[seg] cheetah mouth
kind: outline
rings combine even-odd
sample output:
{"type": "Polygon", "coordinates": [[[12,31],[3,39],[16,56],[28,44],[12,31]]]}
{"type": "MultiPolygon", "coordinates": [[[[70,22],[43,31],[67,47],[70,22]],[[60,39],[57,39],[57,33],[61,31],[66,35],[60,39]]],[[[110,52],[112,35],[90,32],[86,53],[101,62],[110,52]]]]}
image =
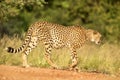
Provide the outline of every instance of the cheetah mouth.
{"type": "Polygon", "coordinates": [[[98,44],[96,45],[100,45],[101,41],[98,41],[94,43],[98,44]]]}

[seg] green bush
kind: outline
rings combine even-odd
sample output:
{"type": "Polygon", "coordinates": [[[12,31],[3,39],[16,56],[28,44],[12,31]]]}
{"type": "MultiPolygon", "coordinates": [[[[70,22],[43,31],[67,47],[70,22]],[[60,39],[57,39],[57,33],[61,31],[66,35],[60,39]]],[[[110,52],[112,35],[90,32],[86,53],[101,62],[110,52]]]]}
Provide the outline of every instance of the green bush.
{"type": "Polygon", "coordinates": [[[27,30],[30,25],[36,21],[45,21],[52,22],[64,25],[81,25],[87,28],[90,28],[98,30],[103,36],[106,41],[114,43],[119,43],[120,38],[119,34],[120,36],[120,1],[118,0],[88,0],[90,1],[84,0],[74,0],[76,1],[71,0],[67,1],[68,0],[49,0],[45,2],[44,0],[29,0],[23,1],[25,0],[19,1],[8,0],[4,0],[0,2],[0,7],[1,11],[0,18],[0,33],[1,31],[0,37],[3,37],[4,33],[5,34],[12,36],[15,34],[23,35],[27,30]]]}

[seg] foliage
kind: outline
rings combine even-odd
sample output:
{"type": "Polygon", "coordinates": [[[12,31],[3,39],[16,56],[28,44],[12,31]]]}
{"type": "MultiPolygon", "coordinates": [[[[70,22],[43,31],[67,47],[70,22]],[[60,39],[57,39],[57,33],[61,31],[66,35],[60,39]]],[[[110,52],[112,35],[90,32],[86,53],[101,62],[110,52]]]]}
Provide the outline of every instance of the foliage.
{"type": "Polygon", "coordinates": [[[102,33],[104,38],[108,41],[111,42],[118,43],[120,39],[120,1],[118,0],[73,0],[75,1],[71,0],[36,0],[2,0],[0,3],[0,25],[1,23],[0,28],[1,36],[4,34],[12,35],[16,33],[21,35],[28,29],[29,25],[36,21],[47,21],[57,23],[64,25],[82,25],[86,27],[86,28],[90,28],[95,29],[102,33]]]}
{"type": "Polygon", "coordinates": [[[13,35],[14,34],[22,34],[20,33],[25,31],[23,30],[26,30],[28,26],[28,22],[29,24],[31,20],[32,21],[31,17],[34,15],[34,11],[33,11],[35,7],[42,7],[44,3],[44,0],[0,0],[0,33],[1,31],[0,37],[4,35],[3,34],[13,35]]]}

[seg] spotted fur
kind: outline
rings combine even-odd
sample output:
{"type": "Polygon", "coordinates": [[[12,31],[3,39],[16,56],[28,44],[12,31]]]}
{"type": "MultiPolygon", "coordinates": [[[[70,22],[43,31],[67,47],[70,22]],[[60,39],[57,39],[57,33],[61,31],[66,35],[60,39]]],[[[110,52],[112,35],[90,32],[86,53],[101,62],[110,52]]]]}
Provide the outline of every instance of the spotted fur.
{"type": "Polygon", "coordinates": [[[77,56],[76,49],[81,47],[86,41],[91,41],[97,43],[95,44],[99,44],[101,36],[102,35],[98,32],[90,29],[84,29],[83,27],[77,26],[65,26],[57,24],[50,23],[46,22],[37,22],[33,24],[29,27],[26,37],[26,38],[22,46],[17,49],[11,48],[13,47],[8,47],[7,50],[9,53],[16,53],[24,51],[23,52],[23,66],[28,67],[29,65],[27,63],[27,56],[31,51],[32,49],[36,47],[39,41],[43,41],[44,45],[45,45],[45,49],[46,53],[45,52],[45,57],[49,64],[54,67],[57,68],[57,67],[52,61],[50,55],[53,48],[59,49],[60,48],[65,47],[69,48],[71,52],[71,56],[72,64],[71,63],[70,68],[75,68],[78,62],[77,61],[77,56]]]}

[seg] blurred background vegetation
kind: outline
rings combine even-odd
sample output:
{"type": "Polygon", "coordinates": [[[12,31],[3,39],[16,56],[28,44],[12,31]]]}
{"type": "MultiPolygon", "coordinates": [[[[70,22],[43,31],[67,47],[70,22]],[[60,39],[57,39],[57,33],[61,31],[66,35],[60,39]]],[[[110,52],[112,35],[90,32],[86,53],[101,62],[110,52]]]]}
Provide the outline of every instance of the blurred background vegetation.
{"type": "Polygon", "coordinates": [[[64,25],[81,25],[87,28],[91,28],[99,31],[103,36],[105,40],[110,42],[111,43],[119,43],[120,41],[120,0],[73,0],[75,1],[71,0],[0,0],[0,37],[3,37],[4,34],[6,34],[10,36],[12,36],[15,34],[19,34],[19,36],[22,36],[27,30],[30,24],[34,23],[36,21],[45,21],[52,22],[64,25]]]}

